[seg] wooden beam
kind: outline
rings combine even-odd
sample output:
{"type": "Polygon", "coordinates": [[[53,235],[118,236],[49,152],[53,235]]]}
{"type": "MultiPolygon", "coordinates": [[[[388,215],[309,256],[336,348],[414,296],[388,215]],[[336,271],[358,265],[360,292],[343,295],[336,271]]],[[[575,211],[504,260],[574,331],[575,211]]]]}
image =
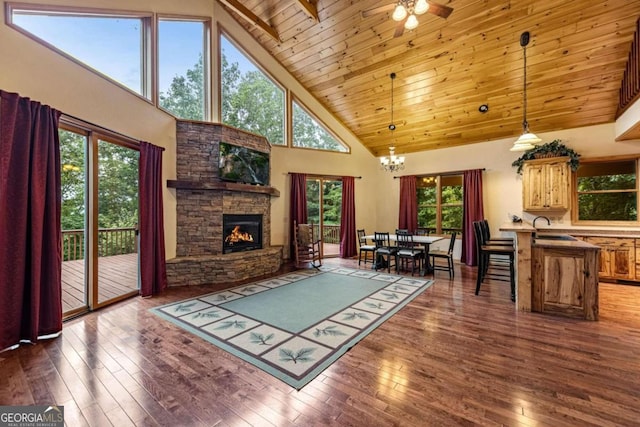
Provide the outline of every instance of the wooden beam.
{"type": "Polygon", "coordinates": [[[271,26],[238,1],[239,0],[220,0],[225,4],[239,14],[248,21],[252,22],[278,42],[281,42],[278,32],[271,26]]]}
{"type": "Polygon", "coordinates": [[[317,0],[298,0],[298,1],[302,6],[304,11],[312,18],[317,22],[319,22],[319,18],[317,10],[317,0]]]}

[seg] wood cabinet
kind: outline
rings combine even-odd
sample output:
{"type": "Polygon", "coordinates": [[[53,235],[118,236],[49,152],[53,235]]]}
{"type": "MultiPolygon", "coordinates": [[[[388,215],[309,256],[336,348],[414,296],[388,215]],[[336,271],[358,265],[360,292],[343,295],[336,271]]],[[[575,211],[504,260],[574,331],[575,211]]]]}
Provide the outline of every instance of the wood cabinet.
{"type": "Polygon", "coordinates": [[[636,240],[640,239],[612,237],[586,237],[584,240],[601,248],[600,255],[600,265],[599,274],[600,278],[607,279],[636,280],[636,240]]]}
{"type": "Polygon", "coordinates": [[[532,251],[532,311],[554,314],[591,320],[598,320],[598,247],[543,247],[533,246],[532,251]]]}
{"type": "Polygon", "coordinates": [[[556,158],[533,160],[525,162],[523,166],[523,210],[528,211],[557,211],[568,210],[570,206],[569,189],[570,175],[568,161],[569,157],[554,157],[556,158]]]}

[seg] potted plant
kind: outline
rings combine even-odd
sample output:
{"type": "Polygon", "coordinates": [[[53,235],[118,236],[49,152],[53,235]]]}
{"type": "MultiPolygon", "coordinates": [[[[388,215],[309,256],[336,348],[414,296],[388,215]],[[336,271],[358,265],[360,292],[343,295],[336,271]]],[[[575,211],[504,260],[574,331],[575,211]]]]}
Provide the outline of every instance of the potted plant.
{"type": "Polygon", "coordinates": [[[558,139],[538,146],[532,149],[527,151],[519,158],[512,163],[512,167],[517,167],[517,173],[521,175],[524,162],[528,160],[557,157],[569,157],[568,163],[572,171],[576,171],[579,166],[579,159],[580,155],[572,149],[567,147],[558,139]]]}

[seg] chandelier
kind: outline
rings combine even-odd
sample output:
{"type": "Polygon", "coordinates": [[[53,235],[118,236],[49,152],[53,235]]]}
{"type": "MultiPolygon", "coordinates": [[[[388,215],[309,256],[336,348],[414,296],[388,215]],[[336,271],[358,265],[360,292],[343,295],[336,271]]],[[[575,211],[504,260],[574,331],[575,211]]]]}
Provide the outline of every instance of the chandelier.
{"type": "Polygon", "coordinates": [[[427,0],[399,0],[392,15],[392,19],[398,22],[402,21],[408,16],[404,25],[405,29],[412,30],[418,26],[418,20],[416,15],[420,15],[425,13],[428,11],[429,7],[427,0]]]}
{"type": "Polygon", "coordinates": [[[527,72],[526,47],[529,42],[530,33],[527,31],[520,36],[520,44],[523,48],[524,68],[523,106],[523,133],[514,143],[514,144],[510,149],[510,151],[526,151],[535,148],[535,144],[541,141],[536,135],[530,132],[526,116],[527,106],[527,72]]]}
{"type": "MultiPolygon", "coordinates": [[[[389,157],[384,157],[380,158],[381,168],[386,171],[392,172],[404,169],[404,156],[395,156],[395,148],[393,145],[389,147],[389,157]]],[[[393,116],[393,82],[396,76],[395,72],[390,74],[391,82],[391,122],[388,127],[392,134],[392,140],[393,138],[393,132],[396,127],[394,123],[393,116]]]]}

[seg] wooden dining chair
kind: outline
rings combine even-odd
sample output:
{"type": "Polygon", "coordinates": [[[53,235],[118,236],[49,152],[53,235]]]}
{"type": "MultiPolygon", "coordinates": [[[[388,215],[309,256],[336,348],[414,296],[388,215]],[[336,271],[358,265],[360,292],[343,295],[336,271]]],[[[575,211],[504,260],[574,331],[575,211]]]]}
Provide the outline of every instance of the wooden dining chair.
{"type": "Polygon", "coordinates": [[[390,240],[390,234],[387,232],[374,232],[374,240],[376,248],[374,266],[375,270],[382,268],[386,267],[389,274],[391,270],[391,261],[393,258],[394,264],[394,268],[397,264],[397,247],[391,245],[390,240]],[[384,263],[384,267],[383,267],[382,263],[384,263]]]}
{"type": "Polygon", "coordinates": [[[411,262],[411,272],[412,276],[417,271],[421,271],[425,256],[425,252],[423,248],[417,246],[413,240],[413,236],[411,233],[399,231],[401,232],[397,232],[397,251],[396,272],[400,271],[401,266],[408,266],[411,262]]]}
{"type": "Polygon", "coordinates": [[[429,251],[429,256],[431,260],[431,267],[435,274],[435,270],[447,271],[451,280],[454,276],[454,271],[453,252],[455,244],[457,233],[453,232],[450,239],[449,245],[447,251],[437,250],[433,250],[429,251]],[[446,260],[447,264],[446,266],[436,263],[436,259],[442,259],[446,260]]]}
{"type": "Polygon", "coordinates": [[[366,237],[365,239],[366,234],[364,229],[357,230],[357,234],[359,245],[359,256],[358,265],[360,265],[362,260],[362,255],[364,252],[364,261],[365,265],[367,264],[368,254],[371,253],[372,258],[371,260],[372,264],[375,260],[375,254],[376,248],[375,244],[368,243],[366,237]]]}

